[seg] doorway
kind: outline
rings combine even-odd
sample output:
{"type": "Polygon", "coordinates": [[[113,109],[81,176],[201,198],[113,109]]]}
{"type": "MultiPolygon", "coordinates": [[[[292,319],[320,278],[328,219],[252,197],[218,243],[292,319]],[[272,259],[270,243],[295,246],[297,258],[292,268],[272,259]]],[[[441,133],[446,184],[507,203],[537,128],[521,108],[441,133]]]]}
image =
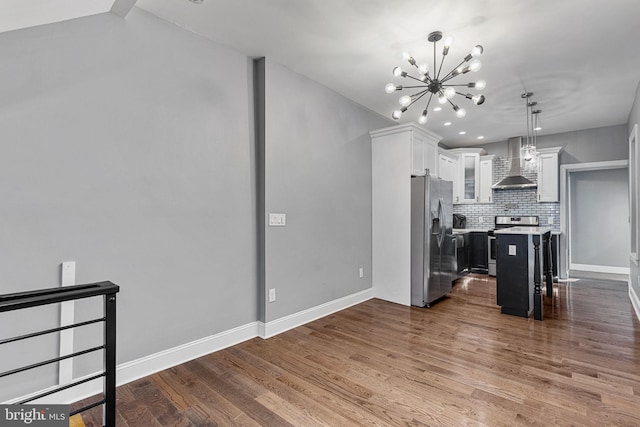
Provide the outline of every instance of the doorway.
{"type": "Polygon", "coordinates": [[[560,277],[566,278],[571,274],[578,273],[616,275],[629,275],[628,256],[630,247],[629,214],[628,161],[611,161],[577,164],[561,165],[561,242],[562,252],[560,277]]]}

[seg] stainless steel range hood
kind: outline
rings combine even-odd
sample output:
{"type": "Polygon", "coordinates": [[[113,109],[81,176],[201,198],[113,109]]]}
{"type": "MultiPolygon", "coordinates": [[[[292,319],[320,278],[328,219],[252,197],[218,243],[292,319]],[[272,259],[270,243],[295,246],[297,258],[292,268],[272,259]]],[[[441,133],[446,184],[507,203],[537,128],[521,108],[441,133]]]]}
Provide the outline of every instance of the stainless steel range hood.
{"type": "Polygon", "coordinates": [[[510,164],[510,168],[508,176],[492,186],[493,189],[523,189],[536,188],[537,184],[526,178],[521,173],[520,159],[521,153],[522,137],[508,138],[508,147],[510,164]]]}

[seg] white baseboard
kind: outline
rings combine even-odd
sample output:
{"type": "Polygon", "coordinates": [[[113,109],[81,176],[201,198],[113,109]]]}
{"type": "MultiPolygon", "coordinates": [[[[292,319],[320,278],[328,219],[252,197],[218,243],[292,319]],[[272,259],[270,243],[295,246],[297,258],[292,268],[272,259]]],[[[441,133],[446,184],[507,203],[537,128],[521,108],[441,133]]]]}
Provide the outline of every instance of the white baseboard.
{"type": "Polygon", "coordinates": [[[640,298],[631,285],[630,281],[629,284],[629,296],[637,317],[639,321],[640,319],[640,298]]]}
{"type": "Polygon", "coordinates": [[[597,265],[593,265],[570,263],[570,270],[575,270],[593,272],[614,274],[629,275],[630,273],[630,267],[618,267],[597,265]]]}
{"type": "MultiPolygon", "coordinates": [[[[216,351],[226,348],[258,336],[258,322],[251,323],[165,350],[116,366],[116,382],[118,386],[186,362],[216,351]]],[[[103,388],[103,378],[99,378],[29,403],[36,404],[52,404],[55,400],[55,404],[70,404],[102,392],[103,388]]],[[[41,390],[3,403],[11,404],[60,387],[56,385],[45,390],[41,390]]],[[[97,372],[73,380],[76,381],[91,377],[97,374],[97,372]]]]}
{"type": "Polygon", "coordinates": [[[224,349],[253,338],[257,336],[258,328],[258,322],[251,322],[251,323],[241,326],[207,337],[200,339],[122,364],[118,365],[117,370],[117,385],[122,385],[138,379],[163,370],[189,361],[205,355],[224,349]]]}
{"type": "Polygon", "coordinates": [[[373,287],[354,294],[334,300],[306,310],[301,311],[267,323],[259,322],[259,336],[266,339],[286,331],[333,313],[373,298],[374,296],[373,287]]]}
{"type": "MultiPolygon", "coordinates": [[[[135,360],[118,365],[116,369],[116,384],[120,386],[138,379],[237,344],[256,337],[269,338],[285,331],[373,298],[373,288],[365,290],[267,323],[254,322],[152,354],[135,360]]],[[[103,389],[103,378],[99,378],[29,403],[34,404],[70,404],[97,394],[101,393],[103,389]]],[[[3,402],[1,404],[12,404],[60,387],[56,386],[3,402]]],[[[72,380],[77,381],[96,375],[97,372],[72,380]]]]}

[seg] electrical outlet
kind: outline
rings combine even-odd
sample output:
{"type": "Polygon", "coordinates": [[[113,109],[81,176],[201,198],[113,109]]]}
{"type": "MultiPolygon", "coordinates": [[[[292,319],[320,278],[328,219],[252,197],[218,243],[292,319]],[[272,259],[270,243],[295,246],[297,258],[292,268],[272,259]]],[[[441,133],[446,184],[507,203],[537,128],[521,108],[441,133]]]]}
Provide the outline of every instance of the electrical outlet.
{"type": "Polygon", "coordinates": [[[269,226],[282,226],[282,227],[286,226],[286,214],[282,213],[269,213],[269,226]]]}
{"type": "Polygon", "coordinates": [[[365,268],[361,267],[359,269],[359,277],[362,278],[364,277],[364,269],[365,268]]]}
{"type": "Polygon", "coordinates": [[[276,300],[276,290],[275,288],[271,288],[270,290],[269,288],[269,293],[268,298],[269,302],[275,302],[276,300]]]}
{"type": "Polygon", "coordinates": [[[484,219],[481,215],[479,218],[478,216],[478,221],[479,223],[483,223],[484,221],[484,219]]]}
{"type": "Polygon", "coordinates": [[[554,218],[551,216],[549,216],[548,219],[548,225],[553,225],[554,223],[554,218]]]}

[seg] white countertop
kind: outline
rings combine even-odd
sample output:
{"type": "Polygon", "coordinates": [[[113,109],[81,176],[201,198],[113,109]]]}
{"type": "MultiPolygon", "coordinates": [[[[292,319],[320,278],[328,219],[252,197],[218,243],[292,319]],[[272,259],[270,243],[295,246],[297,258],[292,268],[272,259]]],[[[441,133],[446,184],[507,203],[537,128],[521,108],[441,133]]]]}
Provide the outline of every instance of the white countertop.
{"type": "Polygon", "coordinates": [[[458,234],[472,232],[487,232],[490,230],[486,228],[482,229],[478,228],[473,228],[457,229],[455,228],[452,230],[454,234],[458,234]]]}
{"type": "Polygon", "coordinates": [[[495,229],[494,234],[511,234],[532,235],[541,235],[551,231],[551,228],[547,227],[525,227],[522,226],[518,227],[513,227],[496,230],[495,229]]]}

